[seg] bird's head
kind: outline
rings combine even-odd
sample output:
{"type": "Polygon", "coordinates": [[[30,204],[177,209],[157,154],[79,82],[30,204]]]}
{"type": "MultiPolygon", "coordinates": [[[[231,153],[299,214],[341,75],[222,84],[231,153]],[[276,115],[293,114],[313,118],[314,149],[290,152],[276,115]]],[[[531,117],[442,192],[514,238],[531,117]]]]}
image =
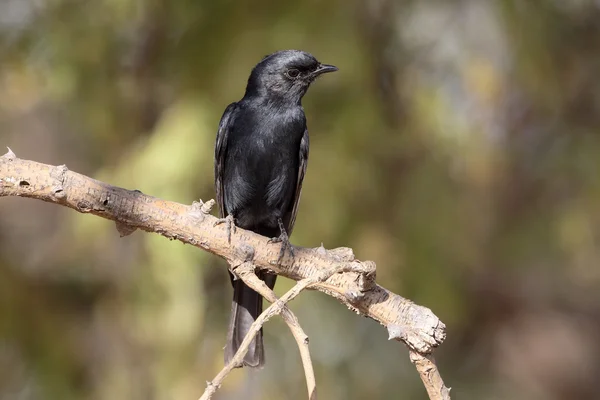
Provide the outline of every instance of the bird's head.
{"type": "Polygon", "coordinates": [[[322,64],[313,56],[307,52],[296,50],[286,50],[276,52],[265,57],[257,64],[251,73],[246,91],[246,95],[264,95],[271,96],[293,102],[299,103],[310,85],[317,77],[324,73],[337,71],[339,69],[332,65],[322,64]]]}

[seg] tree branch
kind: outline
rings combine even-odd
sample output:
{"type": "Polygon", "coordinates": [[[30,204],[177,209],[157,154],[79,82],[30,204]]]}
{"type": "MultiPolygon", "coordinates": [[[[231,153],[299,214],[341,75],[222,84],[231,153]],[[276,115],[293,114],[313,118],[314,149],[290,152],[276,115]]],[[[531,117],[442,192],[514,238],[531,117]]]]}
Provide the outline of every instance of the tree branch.
{"type": "Polygon", "coordinates": [[[276,264],[280,245],[267,243],[268,239],[252,232],[237,228],[228,244],[226,227],[213,225],[217,219],[209,214],[214,202],[196,202],[191,206],[159,199],[136,191],[116,187],[68,170],[66,166],[53,166],[20,159],[10,150],[0,158],[0,196],[17,196],[33,198],[62,205],[83,213],[89,213],[115,221],[119,232],[123,237],[138,229],[158,233],[170,239],[175,239],[200,248],[226,259],[230,265],[239,265],[250,261],[258,268],[298,281],[316,276],[333,268],[343,273],[336,273],[325,280],[314,283],[311,287],[335,298],[355,312],[375,320],[387,328],[390,339],[402,341],[412,350],[423,355],[429,354],[445,340],[445,326],[431,311],[385,289],[375,283],[375,266],[374,262],[357,260],[349,247],[330,250],[323,248],[296,248],[293,264],[287,255],[280,266],[276,264]]]}
{"type": "Polygon", "coordinates": [[[415,366],[422,380],[430,399],[431,400],[450,400],[450,389],[446,387],[442,379],[434,359],[433,355],[424,355],[410,350],[410,360],[415,366]]]}

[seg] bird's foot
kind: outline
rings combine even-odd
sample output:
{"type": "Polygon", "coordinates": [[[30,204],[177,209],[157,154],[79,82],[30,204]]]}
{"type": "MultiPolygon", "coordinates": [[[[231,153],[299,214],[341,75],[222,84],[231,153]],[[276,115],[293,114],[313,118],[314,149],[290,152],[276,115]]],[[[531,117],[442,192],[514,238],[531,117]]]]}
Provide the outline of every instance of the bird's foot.
{"type": "Polygon", "coordinates": [[[227,236],[228,244],[231,244],[231,238],[232,232],[235,233],[236,231],[236,227],[234,222],[234,218],[231,214],[227,216],[228,217],[218,219],[214,224],[213,226],[216,226],[225,223],[226,225],[226,232],[227,236]]]}
{"type": "Polygon", "coordinates": [[[281,233],[279,237],[276,237],[269,239],[268,243],[281,243],[280,252],[277,261],[277,265],[280,265],[281,261],[285,254],[286,248],[293,260],[295,256],[294,250],[289,240],[289,237],[281,221],[279,221],[279,225],[281,233]]]}

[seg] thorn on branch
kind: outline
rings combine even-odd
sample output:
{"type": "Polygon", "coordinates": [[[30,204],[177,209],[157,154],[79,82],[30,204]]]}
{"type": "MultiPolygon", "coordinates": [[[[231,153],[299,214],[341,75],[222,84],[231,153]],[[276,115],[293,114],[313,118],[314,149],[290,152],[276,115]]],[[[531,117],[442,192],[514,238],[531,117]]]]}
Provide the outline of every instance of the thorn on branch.
{"type": "Polygon", "coordinates": [[[1,157],[1,158],[5,159],[9,161],[12,161],[16,159],[17,158],[14,152],[8,147],[7,146],[8,152],[1,157]]]}
{"type": "Polygon", "coordinates": [[[191,206],[190,209],[189,215],[196,219],[200,222],[204,220],[206,214],[203,210],[204,204],[201,199],[200,201],[194,201],[191,206]]]}
{"type": "Polygon", "coordinates": [[[116,228],[120,235],[120,237],[124,237],[130,235],[138,229],[129,225],[128,224],[117,221],[115,221],[116,228]]]}
{"type": "Polygon", "coordinates": [[[317,253],[321,255],[325,255],[327,254],[327,250],[324,247],[323,242],[321,242],[320,246],[316,249],[317,253]]]}
{"type": "Polygon", "coordinates": [[[203,215],[207,215],[211,213],[211,211],[215,204],[215,201],[211,199],[207,202],[203,202],[200,198],[200,200],[196,201],[193,202],[191,207],[192,211],[192,213],[197,214],[199,213],[203,215]]]}
{"type": "Polygon", "coordinates": [[[201,206],[201,211],[205,214],[210,214],[211,211],[215,204],[215,200],[213,199],[212,199],[207,202],[203,203],[201,206]]]}
{"type": "Polygon", "coordinates": [[[215,388],[216,389],[220,388],[221,385],[216,385],[212,383],[214,382],[210,381],[206,381],[207,387],[215,388]]]}

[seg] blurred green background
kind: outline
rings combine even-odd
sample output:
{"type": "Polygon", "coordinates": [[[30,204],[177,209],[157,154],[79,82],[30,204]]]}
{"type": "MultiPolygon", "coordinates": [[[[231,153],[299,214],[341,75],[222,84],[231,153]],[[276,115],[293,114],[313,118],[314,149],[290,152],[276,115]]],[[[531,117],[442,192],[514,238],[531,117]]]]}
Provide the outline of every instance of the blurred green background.
{"type": "MultiPolygon", "coordinates": [[[[10,146],[19,157],[59,165],[113,184],[182,203],[213,197],[213,147],[218,121],[226,105],[242,97],[249,71],[264,55],[280,49],[300,48],[341,69],[315,83],[304,100],[311,137],[310,160],[293,242],[305,246],[352,246],[358,258],[377,261],[379,284],[432,309],[448,326],[448,338],[436,355],[444,379],[459,399],[599,399],[600,351],[600,2],[593,0],[461,0],[282,1],[137,0],[1,0],[0,5],[0,146],[10,146]]],[[[232,291],[223,261],[197,249],[140,231],[120,240],[112,222],[31,199],[1,198],[0,203],[0,399],[178,399],[196,399],[220,368],[232,291]]],[[[387,341],[386,330],[373,321],[358,317],[324,294],[307,292],[292,304],[310,339],[322,399],[426,399],[425,392],[402,344],[387,341]]],[[[284,324],[276,319],[265,326],[268,365],[261,371],[235,370],[216,397],[220,399],[306,399],[304,377],[294,340],[284,324]]],[[[291,287],[291,281],[279,280],[278,294],[291,287]]]]}

